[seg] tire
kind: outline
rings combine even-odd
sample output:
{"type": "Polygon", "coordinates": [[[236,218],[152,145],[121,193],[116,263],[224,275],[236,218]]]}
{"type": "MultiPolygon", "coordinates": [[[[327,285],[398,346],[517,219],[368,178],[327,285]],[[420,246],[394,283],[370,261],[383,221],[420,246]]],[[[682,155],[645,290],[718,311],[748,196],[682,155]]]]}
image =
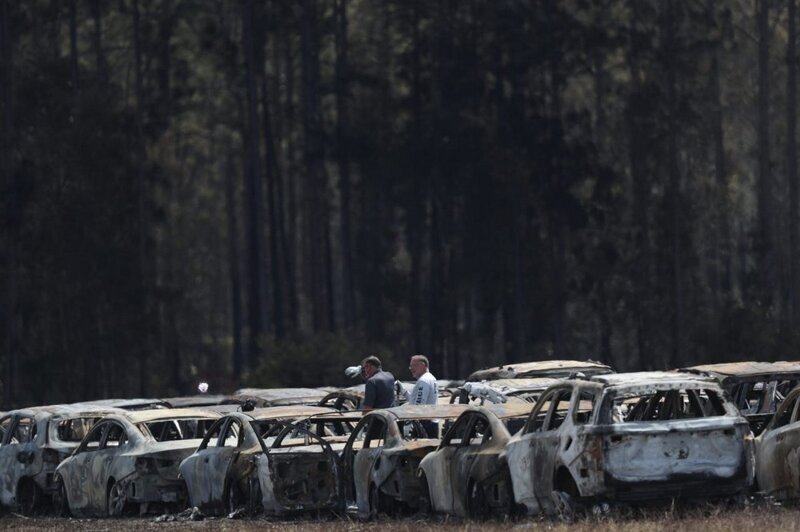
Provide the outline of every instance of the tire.
{"type": "Polygon", "coordinates": [[[235,482],[230,482],[225,492],[225,508],[228,515],[232,514],[242,506],[245,499],[242,497],[241,490],[235,482]]]}
{"type": "Polygon", "coordinates": [[[42,492],[38,485],[30,477],[23,477],[18,484],[16,496],[17,511],[24,516],[32,516],[38,511],[42,497],[42,492]]]}
{"type": "Polygon", "coordinates": [[[433,512],[432,504],[430,494],[430,490],[425,472],[420,472],[419,478],[421,491],[419,507],[420,514],[427,516],[432,514],[433,512]]]}
{"type": "Polygon", "coordinates": [[[126,516],[131,513],[131,506],[127,499],[127,494],[123,486],[119,482],[113,481],[108,491],[107,500],[107,512],[109,517],[116,518],[126,516]]]}
{"type": "Polygon", "coordinates": [[[380,515],[393,516],[394,512],[394,500],[390,497],[382,494],[376,484],[372,484],[370,489],[369,502],[369,519],[375,519],[380,515]]]}
{"type": "Polygon", "coordinates": [[[571,523],[575,521],[576,514],[574,501],[571,495],[565,491],[556,490],[552,492],[552,497],[555,514],[560,520],[567,523],[571,523]]]}
{"type": "Polygon", "coordinates": [[[53,496],[53,507],[55,514],[59,517],[68,517],[71,515],[69,507],[69,503],[65,484],[62,477],[59,475],[55,475],[54,480],[55,492],[53,496]]]}
{"type": "Polygon", "coordinates": [[[377,485],[371,483],[369,493],[369,505],[368,520],[375,520],[381,510],[380,505],[380,496],[378,490],[377,485]]]}
{"type": "Polygon", "coordinates": [[[510,471],[505,466],[503,476],[503,487],[505,499],[505,504],[500,509],[500,517],[504,519],[513,519],[517,517],[519,513],[517,507],[510,471]]]}
{"type": "Polygon", "coordinates": [[[480,520],[484,520],[488,518],[489,511],[484,490],[478,482],[474,479],[468,484],[469,490],[467,501],[467,513],[471,519],[480,520]]]}

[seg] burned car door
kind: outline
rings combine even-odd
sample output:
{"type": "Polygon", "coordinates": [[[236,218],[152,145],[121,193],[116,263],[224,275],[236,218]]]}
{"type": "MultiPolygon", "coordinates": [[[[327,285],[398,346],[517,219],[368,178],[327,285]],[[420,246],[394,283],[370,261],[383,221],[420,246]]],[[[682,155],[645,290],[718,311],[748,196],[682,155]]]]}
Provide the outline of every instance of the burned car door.
{"type": "Polygon", "coordinates": [[[457,460],[456,456],[462,447],[473,419],[474,414],[470,413],[461,416],[447,432],[438,449],[424,459],[424,465],[420,473],[421,481],[427,485],[429,502],[433,511],[448,513],[453,512],[454,492],[458,489],[461,479],[458,475],[457,460]]]}
{"type": "Polygon", "coordinates": [[[275,439],[272,445],[266,452],[270,479],[275,502],[282,511],[319,510],[337,510],[344,499],[341,494],[340,461],[338,456],[327,441],[309,428],[299,425],[287,425],[275,439]]]}
{"type": "Polygon", "coordinates": [[[228,483],[229,471],[232,464],[238,455],[243,432],[240,421],[232,417],[225,417],[216,421],[212,427],[208,430],[196,452],[185,460],[180,467],[181,474],[184,478],[190,491],[189,495],[192,505],[202,508],[224,506],[226,501],[225,490],[229,488],[228,483]]]}
{"type": "Polygon", "coordinates": [[[780,498],[786,498],[797,497],[800,493],[800,431],[800,393],[792,393],[780,406],[773,419],[760,436],[756,458],[756,474],[759,486],[766,494],[780,498]]]}
{"type": "Polygon", "coordinates": [[[98,485],[92,475],[92,461],[95,452],[99,450],[102,438],[109,423],[98,422],[88,433],[75,453],[71,458],[62,463],[60,471],[67,493],[70,509],[82,513],[86,510],[95,509],[102,512],[105,508],[106,504],[104,484],[98,485]]]}
{"type": "MultiPolygon", "coordinates": [[[[35,450],[36,424],[33,416],[14,416],[8,427],[6,437],[0,451],[0,466],[3,470],[2,497],[4,504],[10,504],[17,499],[17,486],[20,479],[27,476],[32,476],[37,473],[36,454],[35,450]]],[[[38,467],[41,467],[41,461],[38,461],[38,467]]]]}
{"type": "Polygon", "coordinates": [[[558,440],[557,428],[563,420],[564,413],[554,414],[556,408],[559,404],[563,408],[565,394],[569,396],[570,390],[562,387],[549,390],[542,395],[535,405],[521,433],[510,440],[506,448],[506,459],[511,473],[514,495],[517,502],[525,505],[530,513],[540,513],[543,509],[540,503],[541,494],[548,490],[552,490],[552,479],[543,479],[542,471],[548,471],[552,474],[555,451],[558,440]],[[540,485],[543,481],[547,486],[540,485]]]}
{"type": "Polygon", "coordinates": [[[482,414],[475,414],[470,417],[470,422],[463,435],[461,443],[456,452],[451,465],[451,477],[454,482],[452,491],[453,509],[457,515],[465,515],[481,510],[470,506],[472,501],[482,505],[483,497],[483,475],[481,471],[487,471],[485,461],[496,461],[496,455],[488,456],[483,452],[491,441],[491,429],[489,421],[482,414]]]}
{"type": "Polygon", "coordinates": [[[569,418],[568,414],[572,396],[572,388],[559,389],[550,403],[548,413],[541,431],[534,433],[531,439],[531,452],[534,465],[533,489],[540,507],[544,509],[551,508],[553,492],[555,491],[554,480],[557,464],[558,455],[572,447],[573,439],[571,435],[562,434],[562,426],[569,418]]]}
{"type": "Polygon", "coordinates": [[[370,488],[373,482],[373,468],[383,452],[383,447],[388,429],[386,420],[379,415],[368,415],[359,422],[345,447],[342,457],[343,481],[348,505],[354,501],[360,514],[368,514],[370,506],[369,501],[370,488]]]}

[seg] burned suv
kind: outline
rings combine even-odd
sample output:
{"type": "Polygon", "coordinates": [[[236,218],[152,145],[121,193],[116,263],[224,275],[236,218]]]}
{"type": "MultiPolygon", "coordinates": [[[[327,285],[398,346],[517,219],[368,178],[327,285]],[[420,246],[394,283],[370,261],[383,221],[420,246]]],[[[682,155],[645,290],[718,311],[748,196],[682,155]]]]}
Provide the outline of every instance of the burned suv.
{"type": "Polygon", "coordinates": [[[713,379],[679,373],[644,372],[595,376],[588,379],[569,379],[548,388],[537,401],[523,429],[508,442],[505,455],[517,504],[524,506],[528,513],[570,513],[582,503],[664,501],[674,498],[703,499],[740,496],[748,490],[753,478],[753,438],[747,423],[713,379]]]}

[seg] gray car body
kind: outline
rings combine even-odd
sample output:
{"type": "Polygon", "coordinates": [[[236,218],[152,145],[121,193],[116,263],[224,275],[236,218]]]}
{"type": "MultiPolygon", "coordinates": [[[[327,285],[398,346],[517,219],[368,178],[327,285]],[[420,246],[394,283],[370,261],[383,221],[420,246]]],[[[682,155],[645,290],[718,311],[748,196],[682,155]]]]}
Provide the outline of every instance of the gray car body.
{"type": "Polygon", "coordinates": [[[84,430],[88,430],[95,421],[103,416],[122,411],[113,408],[84,405],[52,405],[11,411],[0,418],[0,427],[3,427],[0,442],[0,503],[6,506],[16,506],[18,502],[18,493],[21,483],[30,480],[34,482],[39,493],[47,497],[52,496],[55,487],[53,483],[53,473],[60,462],[71,454],[80,443],[80,437],[65,438],[66,434],[60,434],[58,428],[61,422],[78,422],[84,430]],[[17,425],[24,422],[31,427],[23,441],[19,441],[15,436],[17,425]]]}
{"type": "MultiPolygon", "coordinates": [[[[511,438],[504,454],[511,474],[516,502],[523,505],[528,513],[555,512],[564,493],[577,500],[644,501],[668,500],[672,497],[703,498],[740,495],[748,490],[753,478],[753,450],[752,435],[746,422],[715,381],[703,377],[662,372],[598,375],[589,379],[566,380],[547,389],[534,406],[524,429],[511,438]],[[611,409],[615,400],[645,396],[680,397],[681,391],[691,392],[691,399],[703,412],[713,409],[696,398],[703,394],[714,394],[714,413],[688,418],[674,417],[655,420],[617,419],[611,409]],[[561,404],[568,404],[568,410],[557,410],[561,404]]],[[[685,409],[685,402],[676,404],[685,409]]]]}
{"type": "Polygon", "coordinates": [[[127,504],[139,505],[140,512],[146,512],[152,503],[180,503],[181,497],[185,496],[185,484],[178,477],[178,464],[196,449],[203,437],[158,442],[142,425],[146,423],[199,420],[209,424],[220,416],[216,413],[199,410],[181,409],[161,409],[155,410],[128,412],[108,416],[96,424],[72,455],[61,463],[55,472],[63,486],[69,511],[76,516],[103,516],[116,514],[109,506],[109,493],[116,483],[127,504]],[[124,431],[124,440],[115,445],[109,442],[111,431],[124,431]],[[96,448],[91,444],[100,434],[99,444],[96,448]]]}

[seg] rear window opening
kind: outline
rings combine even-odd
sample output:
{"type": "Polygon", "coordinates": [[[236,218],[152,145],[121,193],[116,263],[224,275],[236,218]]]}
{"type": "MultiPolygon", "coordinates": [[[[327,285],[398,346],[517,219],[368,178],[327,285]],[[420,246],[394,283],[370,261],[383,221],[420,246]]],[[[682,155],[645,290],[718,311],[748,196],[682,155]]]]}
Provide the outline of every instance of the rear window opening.
{"type": "Polygon", "coordinates": [[[620,424],[621,423],[663,421],[700,418],[725,415],[725,410],[723,402],[715,391],[702,389],[673,389],[669,390],[656,390],[643,394],[617,396],[607,401],[603,413],[606,423],[620,424]]]}
{"type": "Polygon", "coordinates": [[[164,420],[143,423],[146,430],[157,442],[193,439],[202,439],[205,433],[216,420],[214,419],[192,419],[180,418],[182,419],[164,420]]]}

